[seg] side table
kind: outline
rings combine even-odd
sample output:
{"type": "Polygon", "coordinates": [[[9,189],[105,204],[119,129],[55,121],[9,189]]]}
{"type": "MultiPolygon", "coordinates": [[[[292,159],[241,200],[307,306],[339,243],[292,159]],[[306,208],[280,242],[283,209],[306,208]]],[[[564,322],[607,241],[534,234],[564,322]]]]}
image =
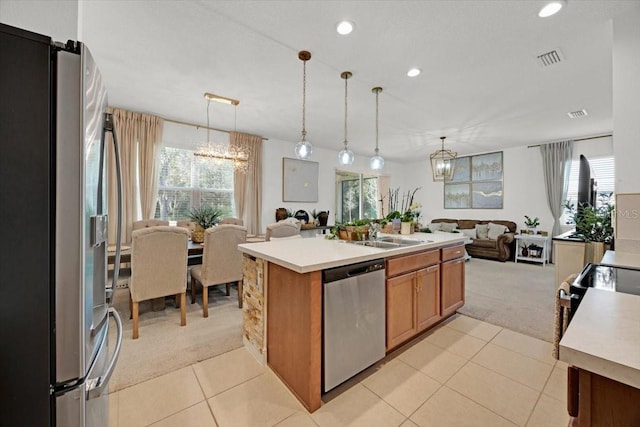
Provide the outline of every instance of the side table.
{"type": "Polygon", "coordinates": [[[515,264],[518,260],[522,260],[540,263],[544,266],[549,260],[549,253],[551,238],[550,236],[546,236],[529,234],[519,234],[515,236],[516,244],[515,264]],[[533,256],[530,254],[523,256],[522,254],[521,241],[528,247],[531,243],[543,247],[539,256],[533,256]]]}

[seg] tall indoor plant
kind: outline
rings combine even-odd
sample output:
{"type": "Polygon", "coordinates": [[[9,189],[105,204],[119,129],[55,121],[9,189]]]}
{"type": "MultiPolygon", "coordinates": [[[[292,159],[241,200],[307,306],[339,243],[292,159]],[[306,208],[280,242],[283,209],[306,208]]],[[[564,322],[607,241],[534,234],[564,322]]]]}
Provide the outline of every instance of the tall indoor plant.
{"type": "Polygon", "coordinates": [[[590,262],[599,262],[604,253],[605,245],[610,245],[613,240],[613,230],[612,219],[614,208],[612,201],[612,193],[603,193],[598,196],[598,202],[595,207],[586,205],[576,209],[574,205],[569,202],[565,203],[565,208],[569,211],[572,216],[576,226],[576,232],[585,242],[585,263],[590,262]]]}

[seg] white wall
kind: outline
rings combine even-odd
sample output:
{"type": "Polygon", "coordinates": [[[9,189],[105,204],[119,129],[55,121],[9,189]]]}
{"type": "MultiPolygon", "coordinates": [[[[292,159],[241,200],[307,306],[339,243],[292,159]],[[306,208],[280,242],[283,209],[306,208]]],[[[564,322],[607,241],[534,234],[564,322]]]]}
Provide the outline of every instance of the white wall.
{"type": "Polygon", "coordinates": [[[616,178],[616,193],[623,193],[640,192],[640,169],[638,162],[640,155],[640,2],[635,13],[614,19],[613,45],[613,124],[615,136],[616,170],[618,174],[616,178]]]}
{"type": "Polygon", "coordinates": [[[0,22],[51,37],[55,41],[65,42],[69,40],[80,40],[80,34],[78,22],[79,4],[78,0],[49,0],[45,1],[21,0],[0,0],[0,22]]]}
{"type": "Polygon", "coordinates": [[[635,12],[615,19],[613,25],[613,124],[615,137],[614,148],[617,174],[616,181],[616,192],[619,203],[623,204],[629,208],[615,214],[624,216],[624,227],[620,227],[616,235],[616,252],[640,253],[640,241],[636,238],[640,230],[640,206],[636,204],[637,197],[623,193],[640,193],[640,168],[638,162],[640,155],[640,12],[640,3],[637,3],[635,12]]]}
{"type": "MultiPolygon", "coordinates": [[[[282,157],[295,158],[294,151],[295,143],[270,139],[263,142],[263,176],[262,219],[263,233],[268,224],[275,222],[275,210],[281,206],[295,211],[302,209],[308,212],[314,209],[317,211],[330,210],[329,225],[334,224],[335,220],[335,173],[338,166],[337,154],[342,147],[337,145],[335,150],[330,150],[314,147],[311,161],[319,162],[318,203],[294,202],[282,202],[282,157]]],[[[390,187],[393,188],[404,185],[405,173],[402,169],[402,165],[387,160],[381,175],[390,175],[390,187]]],[[[361,173],[372,173],[368,168],[369,157],[356,154],[356,159],[350,168],[339,167],[340,169],[361,173]]],[[[405,190],[404,186],[401,190],[405,190]]]]}
{"type": "MultiPolygon", "coordinates": [[[[514,221],[518,224],[518,228],[524,228],[524,215],[539,218],[541,223],[540,229],[551,232],[553,225],[553,217],[547,203],[542,164],[542,158],[538,148],[517,147],[503,150],[503,209],[444,209],[443,182],[432,182],[429,160],[425,160],[421,162],[412,164],[406,168],[416,171],[420,171],[420,184],[423,188],[416,193],[416,199],[423,205],[421,222],[425,224],[436,218],[474,219],[489,220],[489,219],[514,221]],[[421,171],[427,171],[427,175],[421,171]]],[[[582,153],[588,158],[609,155],[613,154],[612,139],[609,137],[592,140],[575,142],[573,156],[576,160],[582,153]]]]}

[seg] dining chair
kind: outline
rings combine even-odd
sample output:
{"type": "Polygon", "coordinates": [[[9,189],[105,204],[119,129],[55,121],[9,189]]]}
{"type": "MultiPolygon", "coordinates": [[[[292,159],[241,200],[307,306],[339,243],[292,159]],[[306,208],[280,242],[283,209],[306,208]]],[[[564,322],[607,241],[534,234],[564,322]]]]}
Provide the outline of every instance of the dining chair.
{"type": "Polygon", "coordinates": [[[133,322],[133,339],[138,339],[139,318],[139,302],[171,295],[176,295],[176,304],[180,298],[181,326],[186,325],[186,287],[188,231],[183,227],[157,226],[137,230],[132,232],[131,271],[131,276],[129,284],[131,299],[131,307],[133,322]]]}
{"type": "Polygon", "coordinates": [[[161,226],[169,226],[169,221],[165,220],[155,219],[148,219],[144,220],[134,221],[132,224],[132,228],[133,230],[137,230],[150,227],[161,226]]]}
{"type": "Polygon", "coordinates": [[[187,229],[189,233],[189,238],[191,238],[191,234],[195,231],[196,227],[196,223],[194,221],[186,220],[180,220],[176,222],[177,227],[181,227],[187,229]]]}
{"type": "Polygon", "coordinates": [[[301,225],[299,222],[293,222],[284,220],[280,222],[267,225],[266,230],[265,241],[269,241],[273,238],[279,238],[290,237],[300,235],[300,231],[301,225]]]}
{"type": "Polygon", "coordinates": [[[221,219],[218,224],[221,225],[230,224],[235,225],[244,226],[243,221],[243,220],[238,218],[232,217],[227,217],[222,219],[221,219]]]}
{"type": "Polygon", "coordinates": [[[208,287],[217,285],[226,284],[226,294],[230,296],[230,282],[237,282],[238,294],[238,306],[242,309],[243,275],[242,265],[243,255],[237,248],[238,244],[246,243],[246,227],[229,224],[225,224],[210,228],[205,231],[205,236],[202,265],[191,268],[191,303],[195,303],[196,287],[197,283],[202,284],[203,306],[203,317],[208,317],[208,287]]]}

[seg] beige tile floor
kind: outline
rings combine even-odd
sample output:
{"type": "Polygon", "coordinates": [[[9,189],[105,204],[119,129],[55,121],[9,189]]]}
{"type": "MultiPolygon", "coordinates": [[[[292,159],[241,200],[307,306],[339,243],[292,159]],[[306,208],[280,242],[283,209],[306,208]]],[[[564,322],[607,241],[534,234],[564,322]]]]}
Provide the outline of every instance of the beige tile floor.
{"type": "Polygon", "coordinates": [[[551,358],[551,344],[461,315],[456,315],[446,322],[324,396],[322,408],[310,415],[269,369],[261,365],[243,348],[216,357],[110,394],[110,427],[152,426],[156,427],[255,426],[367,426],[439,426],[567,426],[569,420],[566,410],[566,364],[551,358]]]}

